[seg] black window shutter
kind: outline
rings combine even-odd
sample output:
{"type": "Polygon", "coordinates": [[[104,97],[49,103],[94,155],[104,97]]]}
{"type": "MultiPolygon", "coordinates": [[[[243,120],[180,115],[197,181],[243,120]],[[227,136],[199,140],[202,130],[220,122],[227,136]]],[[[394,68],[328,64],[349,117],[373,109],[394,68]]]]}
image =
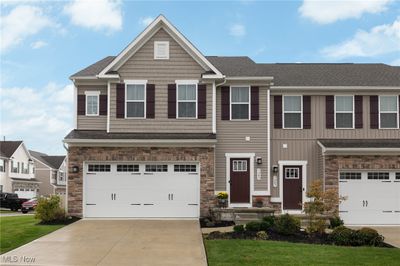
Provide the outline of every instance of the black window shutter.
{"type": "Polygon", "coordinates": [[[221,120],[230,120],[230,89],[228,86],[225,86],[221,87],[221,120]]]}
{"type": "Polygon", "coordinates": [[[282,95],[275,95],[274,98],[274,128],[278,128],[276,129],[282,128],[282,95]]]}
{"type": "Polygon", "coordinates": [[[176,84],[168,84],[168,118],[176,118],[176,84]]]}
{"type": "Polygon", "coordinates": [[[307,95],[305,96],[303,96],[303,128],[306,129],[311,129],[311,96],[307,95]]]}
{"type": "Polygon", "coordinates": [[[116,118],[125,118],[125,84],[123,83],[118,83],[116,87],[116,118]]]}
{"type": "Polygon", "coordinates": [[[328,95],[330,96],[326,96],[326,128],[329,129],[333,129],[334,127],[334,96],[332,95],[328,95]]]}
{"type": "Polygon", "coordinates": [[[355,98],[355,128],[357,129],[359,129],[363,128],[363,96],[361,95],[355,95],[354,100],[355,98]]]}
{"type": "Polygon", "coordinates": [[[147,84],[146,87],[146,118],[152,119],[155,118],[155,85],[153,84],[147,84]]]}
{"type": "Polygon", "coordinates": [[[373,129],[378,129],[379,127],[379,117],[378,96],[373,95],[375,96],[370,96],[370,128],[373,129]]]}
{"type": "Polygon", "coordinates": [[[107,115],[107,104],[108,106],[107,99],[107,95],[100,95],[99,98],[99,115],[107,115]]]}
{"type": "Polygon", "coordinates": [[[77,106],[77,114],[80,115],[85,115],[86,113],[86,96],[84,95],[78,95],[77,101],[78,99],[77,106]]]}
{"type": "Polygon", "coordinates": [[[207,104],[206,99],[206,95],[207,91],[206,88],[206,84],[199,84],[198,87],[198,118],[201,119],[206,119],[206,106],[207,104]]]}
{"type": "Polygon", "coordinates": [[[257,86],[252,86],[251,89],[251,120],[259,120],[259,87],[257,86]]]}

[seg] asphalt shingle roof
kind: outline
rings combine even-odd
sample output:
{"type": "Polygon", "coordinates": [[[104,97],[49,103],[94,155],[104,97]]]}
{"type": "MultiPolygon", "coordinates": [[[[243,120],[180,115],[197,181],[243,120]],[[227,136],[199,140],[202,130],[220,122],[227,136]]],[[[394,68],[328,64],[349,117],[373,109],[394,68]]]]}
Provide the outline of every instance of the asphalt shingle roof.
{"type": "Polygon", "coordinates": [[[176,140],[183,139],[216,139],[216,135],[208,133],[108,133],[102,130],[72,130],[64,139],[143,139],[147,140],[152,139],[172,139],[176,140]]]}
{"type": "Polygon", "coordinates": [[[9,158],[13,155],[17,148],[21,145],[22,141],[0,141],[0,156],[4,157],[9,158]]]}
{"type": "Polygon", "coordinates": [[[324,147],[329,148],[400,148],[400,140],[398,139],[320,139],[318,140],[324,147]]]}
{"type": "Polygon", "coordinates": [[[41,161],[45,163],[54,169],[59,169],[61,165],[65,159],[66,156],[62,155],[63,156],[50,156],[44,153],[39,152],[30,150],[29,153],[30,151],[31,156],[32,156],[41,161]]]}
{"type": "MultiPolygon", "coordinates": [[[[392,66],[384,64],[364,64],[342,63],[286,63],[264,64],[256,63],[247,56],[205,56],[219,71],[228,77],[264,77],[266,76],[274,78],[273,82],[275,86],[400,86],[400,67],[392,66]]],[[[71,78],[78,77],[83,77],[96,76],[116,57],[108,56],[71,76],[71,78]]]]}

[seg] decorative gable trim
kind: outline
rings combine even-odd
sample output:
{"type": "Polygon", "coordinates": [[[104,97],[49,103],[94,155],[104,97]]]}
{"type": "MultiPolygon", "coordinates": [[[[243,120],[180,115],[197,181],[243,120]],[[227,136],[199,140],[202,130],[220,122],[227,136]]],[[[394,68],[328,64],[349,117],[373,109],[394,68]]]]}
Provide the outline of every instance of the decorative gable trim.
{"type": "Polygon", "coordinates": [[[109,65],[102,70],[98,76],[100,78],[105,78],[114,77],[115,74],[110,75],[106,73],[112,70],[117,70],[150,39],[161,28],[165,30],[174,40],[178,42],[187,53],[198,63],[206,70],[211,70],[216,73],[219,78],[223,77],[222,73],[206,59],[196,47],[195,47],[162,15],[159,15],[151,24],[128,45],[109,65]]]}

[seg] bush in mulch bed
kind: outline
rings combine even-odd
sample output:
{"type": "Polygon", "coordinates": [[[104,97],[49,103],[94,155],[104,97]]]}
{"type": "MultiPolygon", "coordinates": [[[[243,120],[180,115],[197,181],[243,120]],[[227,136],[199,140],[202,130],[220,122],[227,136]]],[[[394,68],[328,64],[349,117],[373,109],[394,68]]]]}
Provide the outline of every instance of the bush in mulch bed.
{"type": "Polygon", "coordinates": [[[39,222],[38,224],[43,225],[68,225],[73,223],[81,219],[78,217],[73,216],[69,216],[62,219],[53,220],[44,222],[44,221],[39,222]]]}

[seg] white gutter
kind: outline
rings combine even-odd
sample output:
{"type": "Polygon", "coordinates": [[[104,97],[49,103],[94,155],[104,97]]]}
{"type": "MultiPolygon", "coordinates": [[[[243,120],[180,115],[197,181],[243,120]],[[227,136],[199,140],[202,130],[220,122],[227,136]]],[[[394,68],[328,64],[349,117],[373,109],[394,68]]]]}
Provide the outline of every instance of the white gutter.
{"type": "Polygon", "coordinates": [[[249,76],[244,76],[240,77],[226,77],[226,80],[233,80],[231,81],[238,80],[243,80],[260,81],[258,80],[262,81],[269,80],[267,81],[273,80],[273,77],[269,76],[257,76],[253,77],[249,76]]]}
{"type": "Polygon", "coordinates": [[[276,89],[277,90],[281,89],[282,90],[350,90],[348,89],[355,90],[399,90],[400,88],[400,87],[388,86],[389,87],[381,86],[271,86],[272,90],[276,89]]]}

